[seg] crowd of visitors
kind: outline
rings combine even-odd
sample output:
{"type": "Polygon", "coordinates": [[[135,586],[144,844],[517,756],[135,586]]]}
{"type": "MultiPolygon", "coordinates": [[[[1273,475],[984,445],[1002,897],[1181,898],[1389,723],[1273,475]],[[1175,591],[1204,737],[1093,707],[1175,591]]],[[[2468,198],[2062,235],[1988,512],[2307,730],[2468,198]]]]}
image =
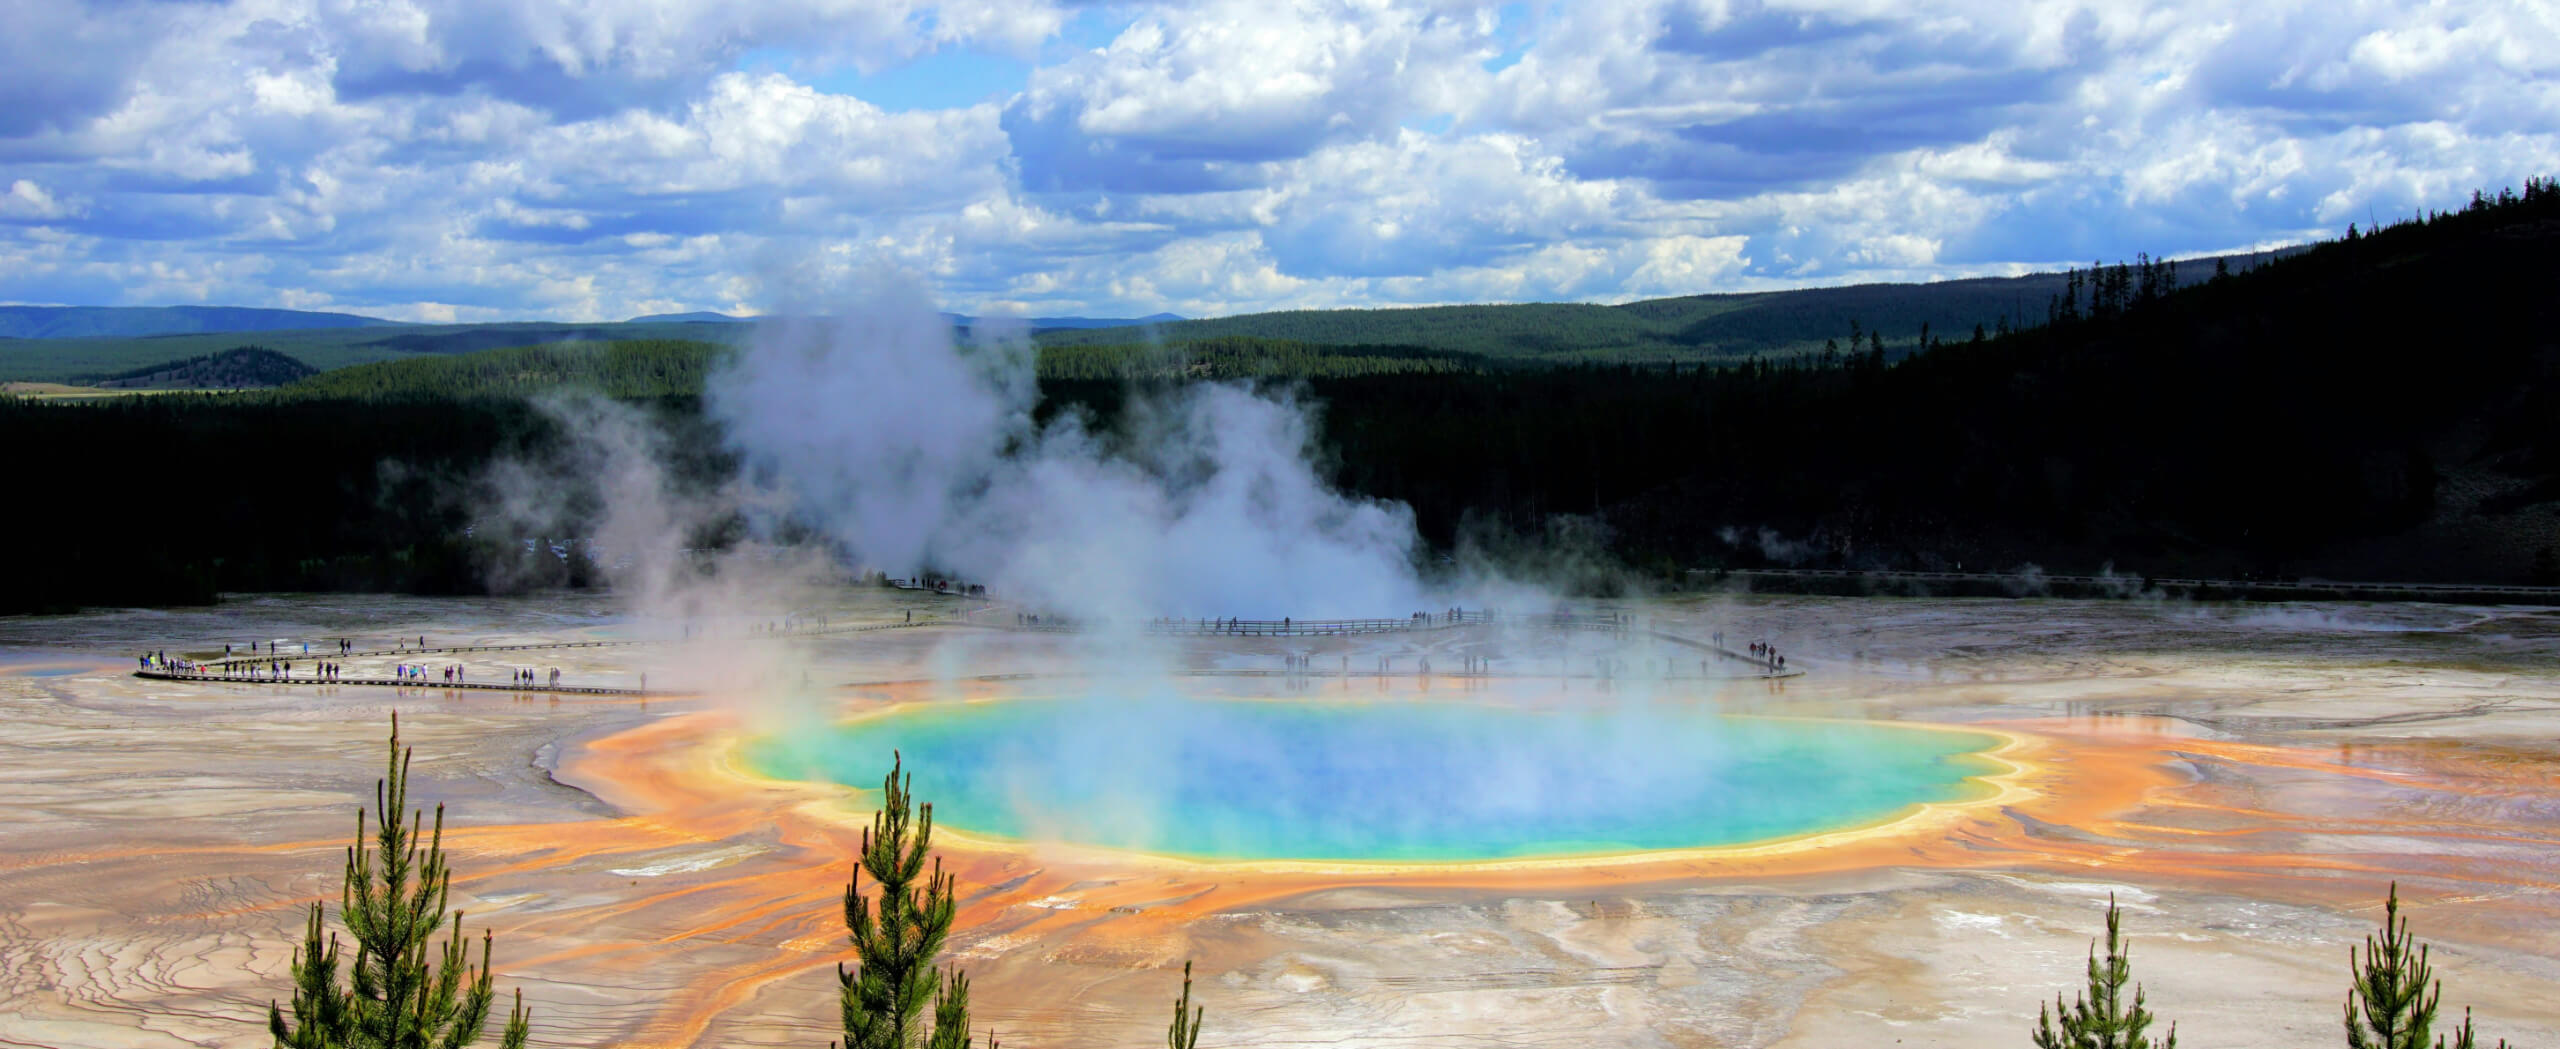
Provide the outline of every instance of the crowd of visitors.
{"type": "MultiPolygon", "coordinates": [[[[310,660],[302,677],[295,677],[295,661],[277,657],[283,642],[251,642],[244,648],[249,655],[264,654],[263,658],[243,658],[241,647],[225,643],[223,659],[201,660],[170,656],[162,649],[137,655],[137,666],[143,672],[266,681],[303,681],[336,682],[345,680],[346,665],[336,660],[310,660]]],[[[465,663],[425,664],[399,661],[390,667],[394,682],[426,682],[432,675],[448,685],[463,685],[469,682],[465,663]]],[[[563,675],[560,668],[516,667],[511,673],[511,683],[526,687],[560,687],[563,675]]],[[[351,638],[334,641],[340,656],[354,655],[357,650],[351,638]]],[[[409,651],[413,641],[405,637],[396,641],[394,651],[409,651]]],[[[309,642],[295,642],[301,654],[310,652],[309,642]]],[[[413,640],[418,650],[427,648],[424,635],[413,640]]]]}

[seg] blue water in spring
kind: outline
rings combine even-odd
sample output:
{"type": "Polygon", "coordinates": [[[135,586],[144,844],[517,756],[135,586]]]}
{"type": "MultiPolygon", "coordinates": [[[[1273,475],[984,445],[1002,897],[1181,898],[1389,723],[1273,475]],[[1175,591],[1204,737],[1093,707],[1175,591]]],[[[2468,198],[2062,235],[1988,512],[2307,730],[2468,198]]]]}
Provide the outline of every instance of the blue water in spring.
{"type": "Polygon", "coordinates": [[[767,775],[857,786],[873,804],[893,751],[902,751],[917,800],[933,804],[938,825],[998,838],[1050,840],[1204,859],[1449,862],[1733,845],[1874,823],[1927,801],[1958,799],[1988,788],[1970,780],[1995,768],[1976,755],[2000,742],[1990,735],[1870,722],[1761,718],[1649,703],[1551,711],[1475,701],[1241,700],[1171,697],[1036,699],[914,705],[869,718],[763,739],[751,746],[748,759],[767,775]]]}

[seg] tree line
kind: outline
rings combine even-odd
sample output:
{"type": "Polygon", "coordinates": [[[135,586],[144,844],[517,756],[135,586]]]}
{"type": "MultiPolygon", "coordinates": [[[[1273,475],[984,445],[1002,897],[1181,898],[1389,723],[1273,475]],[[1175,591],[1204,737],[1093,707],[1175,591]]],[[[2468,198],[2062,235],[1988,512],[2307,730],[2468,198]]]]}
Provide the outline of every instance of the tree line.
{"type": "MultiPolygon", "coordinates": [[[[1914,330],[1901,357],[1875,325],[1846,324],[1849,345],[1776,360],[1517,367],[1408,346],[1333,347],[1243,339],[1176,347],[1048,347],[1040,413],[1087,412],[1107,432],[1133,398],[1199,378],[1240,377],[1293,389],[1320,414],[1320,463],[1344,491],[1411,504],[1427,546],[1534,546],[1562,523],[1631,566],[1665,575],[1771,563],[1757,532],[1786,536],[1792,562],[1820,567],[2117,569],[2142,574],[2560,583],[2548,520],[2560,498],[2560,328],[2560,193],[2542,178],[2451,212],[2428,213],[2211,278],[2084,275],[2067,319],[2003,332],[1914,330]]],[[[518,351],[338,370],[276,391],[59,404],[0,398],[0,443],[49,468],[23,492],[22,535],[33,551],[5,611],[208,600],[220,590],[357,589],[453,592],[532,582],[577,582],[581,566],[525,552],[529,537],[468,533],[470,482],[493,457],[539,455],[558,435],[525,394],[570,383],[618,394],[649,409],[672,431],[684,478],[714,484],[732,467],[698,394],[724,347],[666,341],[518,351]]]]}

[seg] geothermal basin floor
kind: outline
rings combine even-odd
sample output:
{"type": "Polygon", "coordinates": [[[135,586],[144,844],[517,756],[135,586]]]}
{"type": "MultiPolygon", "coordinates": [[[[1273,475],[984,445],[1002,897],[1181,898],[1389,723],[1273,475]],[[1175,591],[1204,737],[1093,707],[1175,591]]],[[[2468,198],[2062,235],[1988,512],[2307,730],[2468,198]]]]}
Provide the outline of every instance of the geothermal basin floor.
{"type": "MultiPolygon", "coordinates": [[[[2137,978],[2186,1046],[2333,1042],[2349,947],[2373,929],[2392,880],[2433,955],[2449,1016],[2470,1005],[2484,1035],[2526,1045],[2560,1040],[2560,619],[2547,610],[2410,605],[2225,606],[2055,601],[1743,598],[1632,605],[1666,631],[1772,639],[1814,672],[1779,682],[1553,680],[1537,702],[1708,704],[1729,713],[1947,724],[2041,741],[2033,796],[1871,840],[1643,862],[1513,868],[1282,869],[1175,863],[1078,847],[945,844],[965,906],[948,957],[971,972],[978,1025],[1025,1047],[1153,1044],[1187,959],[1209,1013],[1204,1045],[1972,1045],[2022,1043],[2039,1003],[2073,992],[2109,893],[2125,903],[2137,978]]],[[[0,1045],[259,1046],[307,906],[335,898],[354,808],[369,801],[390,712],[417,750],[413,799],[447,805],[457,905],[497,934],[498,987],[525,990],[539,1045],[816,1045],[835,1037],[833,964],[845,955],[839,901],[860,816],[849,791],[764,780],[723,762],[722,740],[777,710],[830,718],[866,704],[961,698],[1010,687],[972,677],[1097,680],[1081,640],[942,627],[701,646],[596,648],[475,663],[473,677],[534,660],[601,687],[689,689],[692,699],[136,679],[132,653],[206,639],[428,635],[501,645],[593,639],[629,629],[601,599],[450,600],[270,596],[213,608],[0,620],[0,1045]],[[952,681],[869,694],[833,682],[952,681]]],[[[1619,641],[1449,633],[1311,647],[1281,640],[1186,640],[1155,651],[1144,677],[1262,670],[1289,653],[1324,661],[1594,660],[1619,641]]],[[[829,612],[847,622],[898,617],[930,598],[861,593],[829,612]]],[[[1504,698],[1524,681],[1431,681],[1432,702],[1504,698]]],[[[1322,682],[1313,691],[1404,701],[1422,696],[1421,682],[1322,682]]],[[[1223,686],[1287,697],[1285,683],[1239,677],[1223,686]]],[[[1630,660],[1695,658],[1625,642],[1630,660]]]]}

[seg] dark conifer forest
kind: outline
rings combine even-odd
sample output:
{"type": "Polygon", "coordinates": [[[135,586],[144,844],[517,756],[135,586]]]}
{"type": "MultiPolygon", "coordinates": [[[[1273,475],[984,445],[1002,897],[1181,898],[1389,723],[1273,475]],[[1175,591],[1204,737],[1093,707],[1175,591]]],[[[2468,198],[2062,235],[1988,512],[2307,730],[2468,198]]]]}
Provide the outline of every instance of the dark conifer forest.
{"type": "MultiPolygon", "coordinates": [[[[2552,584],[2560,574],[2560,191],[2541,181],[2242,266],[2139,260],[2058,275],[2016,328],[1878,330],[1911,318],[1846,318],[1824,349],[1726,361],[1557,363],[1400,342],[1345,345],[1238,335],[1120,345],[1091,334],[1041,351],[1042,411],[1087,410],[1107,428],[1132,392],[1170,383],[1234,378],[1291,387],[1319,411],[1323,463],[1345,489],[1411,504],[1432,552],[1469,544],[1531,549],[1564,528],[1648,576],[1778,563],[1818,567],[2115,570],[2129,573],[2552,584]]],[[[708,485],[733,468],[700,410],[700,392],[727,345],[661,340],[510,349],[344,368],[265,392],[104,398],[82,404],[0,398],[0,446],[28,459],[14,513],[23,556],[0,611],[211,601],[220,591],[375,589],[446,593],[588,581],[535,548],[567,537],[491,535],[471,529],[474,480],[496,455],[537,456],[559,435],[526,395],[575,386],[644,406],[675,433],[682,475],[708,485]]]]}

